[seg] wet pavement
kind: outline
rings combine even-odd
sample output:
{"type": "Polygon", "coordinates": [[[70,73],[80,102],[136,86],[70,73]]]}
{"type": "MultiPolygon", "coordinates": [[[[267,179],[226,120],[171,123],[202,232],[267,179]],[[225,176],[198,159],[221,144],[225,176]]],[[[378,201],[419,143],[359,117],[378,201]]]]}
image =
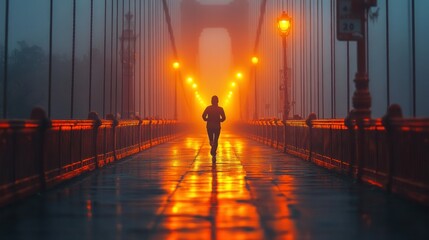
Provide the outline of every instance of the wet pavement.
{"type": "Polygon", "coordinates": [[[248,139],[222,132],[216,162],[212,163],[209,144],[204,133],[180,138],[153,148],[60,186],[52,190],[15,204],[0,209],[0,239],[223,239],[429,239],[429,208],[414,203],[385,193],[373,187],[361,185],[346,177],[338,175],[299,159],[284,154],[248,139]]]}

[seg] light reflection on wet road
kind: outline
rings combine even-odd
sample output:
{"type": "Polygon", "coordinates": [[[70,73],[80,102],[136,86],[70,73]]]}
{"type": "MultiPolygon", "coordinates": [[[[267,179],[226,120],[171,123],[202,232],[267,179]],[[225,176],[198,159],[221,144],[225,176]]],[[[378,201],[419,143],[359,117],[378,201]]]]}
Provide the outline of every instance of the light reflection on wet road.
{"type": "Polygon", "coordinates": [[[185,137],[163,144],[66,184],[48,192],[0,210],[0,239],[211,239],[399,239],[426,239],[429,235],[429,208],[416,205],[368,186],[359,185],[344,177],[338,176],[302,160],[288,156],[252,141],[229,133],[222,133],[216,163],[211,162],[210,147],[203,134],[185,137]]]}

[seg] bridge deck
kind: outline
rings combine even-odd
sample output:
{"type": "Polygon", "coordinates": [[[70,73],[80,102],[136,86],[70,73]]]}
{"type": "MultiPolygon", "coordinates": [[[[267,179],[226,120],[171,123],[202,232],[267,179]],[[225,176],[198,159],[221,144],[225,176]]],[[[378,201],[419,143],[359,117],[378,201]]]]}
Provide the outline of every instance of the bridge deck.
{"type": "Polygon", "coordinates": [[[387,194],[375,188],[361,185],[304,161],[278,152],[253,141],[228,133],[222,133],[216,165],[212,163],[209,153],[209,145],[204,135],[191,135],[158,146],[22,202],[0,209],[0,239],[141,239],[149,236],[155,239],[186,239],[190,238],[209,239],[259,239],[263,238],[300,239],[421,239],[429,236],[429,209],[387,194]]]}

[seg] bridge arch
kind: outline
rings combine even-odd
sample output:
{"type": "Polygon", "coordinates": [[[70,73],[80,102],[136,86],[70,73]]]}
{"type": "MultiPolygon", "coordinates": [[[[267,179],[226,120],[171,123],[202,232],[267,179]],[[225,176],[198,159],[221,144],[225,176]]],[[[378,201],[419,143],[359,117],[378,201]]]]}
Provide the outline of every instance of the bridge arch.
{"type": "Polygon", "coordinates": [[[181,30],[182,34],[181,39],[181,58],[185,69],[198,74],[197,63],[197,57],[199,53],[198,49],[200,36],[205,28],[225,28],[229,34],[231,41],[231,47],[232,63],[231,67],[240,69],[244,67],[249,54],[248,41],[248,2],[241,0],[232,0],[229,4],[219,5],[210,5],[202,4],[196,0],[183,0],[181,6],[181,30]]]}

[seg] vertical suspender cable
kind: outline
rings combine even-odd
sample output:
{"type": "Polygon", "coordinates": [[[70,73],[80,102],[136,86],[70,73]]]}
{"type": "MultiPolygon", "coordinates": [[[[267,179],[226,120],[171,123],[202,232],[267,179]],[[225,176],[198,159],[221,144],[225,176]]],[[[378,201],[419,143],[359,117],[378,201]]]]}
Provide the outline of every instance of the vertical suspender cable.
{"type": "Polygon", "coordinates": [[[347,80],[347,113],[349,113],[350,109],[350,43],[348,40],[346,44],[347,65],[346,71],[347,73],[346,82],[347,80]]]}
{"type": "Polygon", "coordinates": [[[3,118],[7,118],[7,96],[8,68],[8,45],[9,25],[9,0],[6,0],[5,13],[5,33],[4,60],[4,73],[3,92],[3,118]]]}
{"type": "Polygon", "coordinates": [[[90,36],[89,61],[90,61],[89,66],[89,97],[88,102],[89,100],[88,112],[91,112],[92,108],[92,104],[91,106],[92,100],[92,66],[93,50],[92,52],[93,46],[93,0],[91,0],[90,3],[90,36]]]}
{"type": "Polygon", "coordinates": [[[162,50],[162,42],[163,38],[162,37],[163,24],[162,17],[163,19],[162,8],[162,1],[161,3],[157,2],[157,8],[156,12],[158,13],[157,16],[157,21],[156,21],[158,26],[156,27],[157,31],[157,42],[157,53],[156,55],[158,59],[157,64],[157,71],[158,75],[157,79],[157,97],[156,101],[158,105],[157,107],[158,111],[158,116],[162,118],[163,116],[163,100],[162,96],[164,96],[162,91],[163,79],[162,72],[163,74],[162,67],[162,55],[163,57],[162,50]]]}
{"type": "Polygon", "coordinates": [[[115,49],[115,115],[117,115],[118,111],[118,54],[119,56],[118,49],[118,43],[119,19],[119,0],[116,0],[116,28],[115,49]]]}
{"type": "Polygon", "coordinates": [[[333,25],[334,21],[333,15],[334,3],[331,1],[330,7],[331,15],[330,37],[330,53],[331,67],[330,65],[331,71],[331,114],[331,118],[334,118],[335,114],[335,102],[334,104],[335,99],[335,95],[334,78],[335,73],[334,68],[335,61],[334,60],[334,29],[333,25]]]}
{"type": "Polygon", "coordinates": [[[113,112],[113,44],[114,20],[113,22],[114,16],[114,0],[111,0],[111,11],[110,38],[110,90],[109,102],[110,100],[109,109],[109,113],[112,114],[113,112]]]}
{"type": "Polygon", "coordinates": [[[370,67],[369,65],[370,61],[369,56],[370,58],[369,49],[370,37],[368,27],[368,21],[367,16],[368,14],[366,12],[365,17],[364,25],[365,41],[365,48],[366,62],[366,67],[365,65],[367,75],[368,75],[370,71],[370,67]]]}
{"type": "Polygon", "coordinates": [[[167,61],[166,57],[168,53],[166,46],[167,44],[166,33],[166,29],[168,32],[168,30],[164,21],[162,25],[163,26],[162,31],[162,58],[163,56],[162,63],[162,71],[161,71],[163,75],[162,77],[163,83],[163,88],[162,86],[163,92],[163,96],[165,96],[163,99],[163,105],[164,115],[163,113],[164,118],[168,118],[168,108],[167,110],[168,102],[168,88],[167,81],[168,77],[166,73],[167,73],[166,63],[167,61]]]}
{"type": "Polygon", "coordinates": [[[313,95],[314,91],[313,66],[313,46],[312,42],[313,38],[313,34],[314,28],[313,30],[313,25],[312,20],[313,22],[312,15],[313,15],[312,10],[312,1],[310,1],[309,4],[309,10],[308,10],[310,14],[309,19],[309,27],[310,29],[308,38],[310,43],[309,46],[309,66],[310,70],[308,71],[309,73],[310,91],[309,96],[310,100],[309,98],[310,107],[309,112],[313,112],[313,95]]]}
{"type": "MultiPolygon", "coordinates": [[[[134,48],[132,59],[133,57],[133,65],[134,63],[133,70],[133,75],[134,73],[133,79],[132,96],[133,106],[132,104],[133,108],[132,110],[135,115],[137,111],[136,98],[135,94],[136,90],[136,76],[137,72],[136,65],[136,61],[137,59],[135,57],[136,52],[137,30],[137,7],[136,0],[134,0],[134,6],[133,4],[134,10],[134,24],[133,28],[134,32],[134,36],[136,37],[133,42],[134,45],[133,50],[134,48]]],[[[139,66],[138,64],[138,68],[140,68],[139,66]]]]}
{"type": "Polygon", "coordinates": [[[390,50],[389,31],[389,0],[387,0],[385,1],[386,9],[386,49],[387,47],[386,54],[386,86],[387,92],[386,96],[387,100],[387,107],[391,106],[390,105],[390,50]]]}
{"type": "Polygon", "coordinates": [[[159,95],[160,95],[159,88],[160,83],[159,70],[159,38],[159,28],[160,30],[159,22],[160,24],[158,17],[159,17],[158,10],[159,3],[158,0],[154,6],[155,10],[155,18],[154,25],[155,25],[154,29],[155,31],[154,36],[155,42],[154,40],[155,48],[154,46],[155,52],[154,58],[156,63],[155,65],[154,63],[155,73],[155,78],[154,84],[155,88],[154,93],[154,101],[156,112],[156,116],[158,117],[160,116],[160,112],[159,95]]]}
{"type": "Polygon", "coordinates": [[[267,0],[263,0],[261,3],[260,8],[260,13],[259,17],[257,30],[255,42],[253,51],[255,55],[258,51],[258,48],[260,37],[262,27],[264,20],[264,18],[266,10],[266,6],[267,0]]]}
{"type": "Polygon", "coordinates": [[[305,98],[304,89],[305,85],[304,80],[304,59],[303,55],[304,51],[304,45],[303,41],[304,35],[303,33],[304,29],[303,13],[302,6],[302,1],[300,1],[299,4],[299,11],[300,15],[299,17],[301,21],[300,36],[300,68],[301,92],[301,116],[304,116],[304,110],[305,98]]]}
{"type": "MultiPolygon", "coordinates": [[[[124,117],[124,94],[124,72],[123,53],[124,55],[123,48],[123,41],[121,40],[119,53],[120,57],[120,61],[121,79],[121,89],[120,94],[121,100],[120,109],[121,117],[124,117]]],[[[124,30],[124,11],[125,5],[124,0],[122,0],[121,19],[122,23],[121,32],[122,30],[121,37],[124,30]]]]}
{"type": "Polygon", "coordinates": [[[147,98],[146,89],[147,73],[147,55],[148,55],[146,50],[147,48],[147,37],[146,33],[147,29],[147,17],[146,2],[143,2],[143,15],[144,13],[143,20],[144,18],[143,25],[144,29],[143,30],[143,54],[144,52],[143,59],[143,103],[143,116],[147,116],[147,110],[146,106],[147,106],[146,102],[147,98]]]}
{"type": "Polygon", "coordinates": [[[72,70],[71,75],[72,73],[71,86],[71,101],[70,118],[73,119],[74,115],[74,94],[75,68],[75,38],[76,32],[75,28],[76,22],[76,0],[73,0],[73,17],[72,36],[72,70]]]}
{"type": "MultiPolygon", "coordinates": [[[[128,75],[127,82],[127,89],[124,90],[127,90],[122,92],[125,94],[124,98],[127,98],[126,114],[129,118],[131,116],[130,114],[132,110],[130,107],[131,105],[132,95],[133,95],[130,90],[133,83],[129,80],[133,79],[134,76],[131,76],[131,73],[130,68],[132,64],[131,61],[131,44],[130,41],[128,44],[128,48],[127,53],[128,51],[128,56],[130,66],[127,67],[126,71],[127,71],[126,75],[128,75]]],[[[131,0],[128,0],[128,13],[126,14],[131,14],[131,0]]],[[[130,18],[130,22],[128,24],[127,29],[131,30],[132,22],[130,18]]]]}
{"type": "MultiPolygon", "coordinates": [[[[171,22],[171,18],[168,6],[166,0],[162,0],[164,14],[166,23],[167,23],[167,27],[170,39],[170,43],[173,50],[173,53],[176,60],[178,57],[174,34],[171,22]]],[[[176,104],[178,103],[173,103],[176,104]]]]}
{"type": "Polygon", "coordinates": [[[153,70],[152,85],[152,97],[151,101],[153,112],[153,117],[157,117],[159,109],[158,108],[157,96],[158,94],[157,90],[158,80],[158,72],[157,65],[158,67],[157,61],[158,53],[157,49],[158,45],[157,38],[158,24],[157,26],[158,21],[157,16],[158,16],[157,11],[157,1],[154,1],[152,7],[152,13],[153,11],[152,17],[153,21],[151,22],[153,26],[152,31],[152,37],[153,41],[152,42],[153,46],[152,57],[153,64],[152,65],[153,70]]]}
{"type": "MultiPolygon", "coordinates": [[[[258,53],[258,48],[260,40],[261,32],[264,21],[266,10],[266,8],[267,0],[262,0],[262,1],[260,5],[260,12],[258,21],[258,25],[256,35],[253,51],[254,54],[258,53]]],[[[264,110],[262,113],[262,117],[264,114],[264,110]]],[[[264,99],[262,97],[262,95],[260,99],[264,99]]],[[[261,111],[257,111],[260,113],[261,113],[261,111]]],[[[258,107],[256,103],[255,106],[257,106],[258,107]]],[[[255,91],[257,91],[256,88],[255,91]]],[[[260,102],[262,102],[261,100],[260,102]]],[[[255,100],[256,102],[256,99],[255,100]]],[[[256,112],[256,109],[255,110],[256,112]]]]}
{"type": "Polygon", "coordinates": [[[152,16],[151,20],[152,19],[151,23],[152,25],[152,49],[153,47],[152,55],[151,57],[153,61],[152,68],[152,99],[150,100],[152,105],[153,115],[154,119],[156,117],[158,112],[156,100],[157,96],[156,88],[157,86],[157,66],[156,62],[157,54],[157,41],[156,37],[157,31],[157,15],[156,8],[157,4],[155,0],[152,5],[152,16]]]}
{"type": "Polygon", "coordinates": [[[316,62],[317,70],[316,69],[317,75],[317,96],[316,100],[317,110],[317,116],[321,117],[320,116],[320,51],[322,48],[320,45],[320,13],[319,15],[320,9],[320,2],[321,1],[317,0],[316,9],[316,20],[318,24],[316,26],[316,38],[317,58],[316,62]]]}
{"type": "Polygon", "coordinates": [[[304,28],[307,24],[305,17],[305,6],[306,8],[305,2],[302,2],[301,7],[301,13],[302,25],[301,29],[302,43],[302,71],[302,80],[303,84],[302,93],[302,111],[303,117],[305,117],[307,110],[307,101],[306,97],[307,81],[307,63],[306,65],[307,59],[307,55],[306,57],[307,51],[306,52],[307,46],[307,41],[305,41],[306,34],[305,33],[304,28]]]}
{"type": "Polygon", "coordinates": [[[53,0],[50,0],[50,4],[49,29],[49,56],[48,77],[48,118],[52,117],[51,116],[51,112],[52,92],[52,48],[53,28],[53,0]]]}
{"type": "MultiPolygon", "coordinates": [[[[274,83],[270,89],[272,92],[268,94],[270,95],[272,99],[270,101],[270,108],[271,112],[270,116],[276,117],[278,116],[278,112],[279,106],[281,103],[277,100],[280,99],[280,93],[278,89],[278,87],[280,84],[280,78],[278,77],[273,77],[274,83]]],[[[275,50],[277,45],[279,41],[278,41],[277,37],[270,36],[271,41],[271,45],[270,43],[271,48],[268,52],[276,52],[275,50]]],[[[282,55],[278,53],[276,58],[276,63],[273,67],[280,64],[281,59],[282,55]]],[[[288,67],[287,65],[284,71],[285,76],[289,77],[288,76],[288,67]]],[[[287,78],[288,85],[291,81],[291,79],[287,78]]],[[[286,8],[285,11],[289,13],[289,9],[286,8]]],[[[287,45],[285,45],[286,49],[286,51],[288,50],[287,45]]],[[[282,5],[284,5],[284,0],[282,0],[282,5]]],[[[277,10],[276,8],[275,12],[279,12],[278,8],[277,10]]],[[[285,55],[288,59],[289,55],[289,54],[285,55]]],[[[290,62],[286,58],[286,63],[290,62]]],[[[288,93],[288,98],[290,98],[290,96],[288,93]]],[[[287,91],[290,91],[289,87],[287,91]]],[[[284,7],[282,10],[283,11],[284,7]]],[[[271,71],[274,72],[276,71],[271,71]]]]}
{"type": "MultiPolygon", "coordinates": [[[[127,71],[121,75],[125,76],[129,76],[125,78],[127,79],[123,79],[123,85],[126,85],[126,88],[122,91],[123,95],[124,102],[126,103],[126,107],[124,104],[124,109],[125,115],[129,118],[130,118],[131,108],[130,110],[132,95],[131,97],[130,90],[132,83],[131,79],[132,79],[130,68],[131,65],[131,43],[132,42],[128,41],[126,53],[129,55],[125,57],[128,58],[129,63],[128,61],[127,65],[128,63],[130,66],[126,66],[125,71],[127,71]]],[[[124,7],[123,13],[124,13],[123,17],[123,21],[125,21],[126,17],[125,17],[127,14],[131,14],[131,4],[130,0],[128,0],[128,8],[126,13],[124,7]]],[[[129,24],[126,27],[124,22],[123,25],[125,26],[125,30],[126,29],[132,30],[132,22],[130,18],[130,21],[125,24],[129,24]]],[[[124,63],[121,64],[124,66],[124,63]]],[[[123,70],[124,72],[124,67],[123,70]]]]}
{"type": "Polygon", "coordinates": [[[105,99],[106,95],[106,42],[107,16],[107,0],[105,0],[104,3],[104,25],[103,50],[103,84],[102,103],[102,118],[105,118],[105,113],[106,103],[105,105],[106,97],[105,99]]]}
{"type": "Polygon", "coordinates": [[[138,54],[139,58],[139,72],[138,91],[139,95],[138,100],[138,106],[139,116],[142,117],[142,115],[141,100],[142,90],[141,92],[142,84],[142,77],[141,73],[142,63],[141,58],[142,52],[141,45],[142,41],[141,39],[142,35],[141,20],[142,11],[141,10],[142,4],[141,6],[141,1],[139,1],[139,21],[138,19],[139,25],[139,39],[138,37],[139,45],[139,50],[138,54]]]}
{"type": "Polygon", "coordinates": [[[165,71],[164,66],[165,60],[164,58],[166,53],[164,51],[165,36],[164,33],[165,22],[162,21],[162,16],[160,16],[160,25],[161,23],[160,32],[160,56],[161,58],[159,62],[161,63],[160,66],[160,71],[161,77],[160,75],[161,84],[161,88],[160,86],[161,92],[160,97],[161,103],[161,107],[162,111],[161,114],[162,118],[165,118],[165,103],[166,99],[165,84],[165,71]]]}
{"type": "Polygon", "coordinates": [[[144,68],[145,77],[144,92],[145,96],[144,100],[145,114],[148,118],[151,116],[150,101],[150,81],[151,77],[150,76],[151,72],[150,65],[151,64],[149,60],[150,58],[151,51],[150,44],[151,40],[150,39],[151,36],[150,31],[150,8],[151,4],[150,0],[147,1],[146,0],[144,5],[145,5],[144,9],[145,15],[145,32],[144,30],[145,35],[144,38],[145,42],[144,47],[145,45],[145,55],[144,53],[145,70],[144,68]]]}
{"type": "Polygon", "coordinates": [[[417,102],[416,101],[416,49],[415,44],[416,46],[415,35],[416,37],[415,28],[415,0],[411,0],[411,4],[412,30],[412,95],[413,93],[412,99],[413,103],[412,107],[412,116],[416,118],[417,113],[416,112],[417,107],[416,106],[417,102]]]}
{"type": "Polygon", "coordinates": [[[163,75],[163,67],[162,69],[163,63],[163,56],[164,56],[162,51],[163,49],[163,44],[162,46],[163,40],[162,32],[163,28],[163,24],[161,10],[162,12],[162,5],[158,3],[159,7],[158,12],[160,13],[158,16],[158,37],[159,37],[158,44],[159,45],[158,52],[158,59],[159,57],[158,63],[159,81],[158,88],[159,86],[158,98],[160,106],[159,105],[160,113],[160,117],[163,117],[163,98],[164,94],[163,89],[163,80],[164,82],[163,75]]]}
{"type": "Polygon", "coordinates": [[[173,54],[176,59],[178,58],[178,52],[177,54],[176,44],[174,36],[173,28],[171,24],[171,18],[170,13],[166,0],[162,0],[162,4],[165,18],[166,23],[167,21],[167,26],[168,32],[170,39],[170,43],[173,50],[173,54]]]}
{"type": "Polygon", "coordinates": [[[333,70],[333,91],[334,89],[333,98],[333,104],[334,114],[334,118],[337,118],[336,109],[337,109],[336,106],[336,43],[335,28],[336,18],[335,3],[333,6],[332,12],[333,12],[332,16],[333,20],[331,23],[332,23],[333,35],[332,34],[333,52],[333,66],[332,64],[333,70]]]}
{"type": "MultiPolygon", "coordinates": [[[[308,115],[308,114],[311,109],[311,99],[312,101],[311,92],[311,88],[312,88],[310,75],[311,73],[310,64],[311,66],[311,60],[309,59],[310,49],[311,44],[309,41],[308,32],[304,30],[304,46],[305,46],[304,50],[305,72],[304,71],[305,76],[305,80],[307,85],[305,93],[306,94],[305,103],[306,101],[305,108],[305,113],[304,117],[308,115]]],[[[307,20],[309,20],[309,18],[306,13],[307,10],[308,12],[308,6],[305,0],[304,2],[303,11],[304,21],[306,26],[309,25],[307,20]]]]}
{"type": "Polygon", "coordinates": [[[324,30],[324,23],[323,6],[323,2],[321,2],[321,42],[322,49],[321,60],[322,58],[321,65],[322,70],[321,87],[321,99],[322,111],[321,109],[322,115],[321,113],[322,118],[325,118],[324,103],[324,30]]]}
{"type": "Polygon", "coordinates": [[[163,2],[159,3],[160,2],[157,2],[156,9],[157,14],[156,25],[157,23],[156,30],[156,40],[157,46],[156,48],[157,52],[156,56],[158,60],[156,65],[157,73],[156,81],[157,85],[156,92],[156,97],[155,101],[157,105],[156,108],[158,111],[157,116],[162,118],[163,116],[163,102],[162,95],[163,97],[162,85],[163,81],[162,74],[162,38],[162,26],[163,20],[162,22],[163,14],[162,15],[163,8],[163,2]]]}
{"type": "MultiPolygon", "coordinates": [[[[279,99],[274,97],[276,96],[276,93],[278,93],[276,86],[278,85],[279,78],[277,78],[273,77],[271,81],[272,81],[272,84],[269,85],[272,86],[268,89],[270,89],[269,96],[271,96],[271,98],[269,102],[270,106],[269,111],[269,116],[272,117],[276,116],[277,108],[278,108],[276,99],[279,99]]],[[[269,45],[269,50],[267,50],[271,53],[274,52],[275,45],[278,41],[272,37],[270,35],[269,40],[270,38],[269,45]]],[[[278,56],[276,59],[277,63],[279,59],[279,57],[278,56]]],[[[271,71],[274,72],[276,71],[271,71]]]]}
{"type": "Polygon", "coordinates": [[[152,11],[153,13],[152,5],[152,1],[148,0],[148,112],[151,118],[153,114],[152,96],[153,92],[152,85],[153,76],[152,75],[152,63],[151,59],[152,55],[152,11]]]}
{"type": "MultiPolygon", "coordinates": [[[[297,75],[296,66],[297,56],[296,52],[297,47],[296,40],[296,34],[294,34],[293,43],[291,50],[293,55],[292,55],[294,59],[292,62],[293,68],[292,66],[293,72],[293,78],[294,82],[293,86],[293,90],[292,97],[293,95],[292,102],[292,116],[295,116],[296,114],[296,109],[295,111],[296,103],[296,95],[297,89],[298,87],[296,83],[297,75]]],[[[292,6],[293,12],[296,12],[296,3],[294,0],[291,4],[292,6]]]]}
{"type": "MultiPolygon", "coordinates": [[[[152,55],[151,56],[151,60],[155,60],[156,54],[156,41],[155,37],[156,31],[156,15],[157,15],[155,11],[156,9],[156,2],[153,2],[151,6],[151,12],[156,14],[151,14],[151,40],[152,38],[151,44],[152,44],[151,48],[153,48],[153,51],[151,51],[152,55]]],[[[156,64],[152,63],[154,64],[151,64],[152,71],[151,69],[152,74],[151,79],[152,83],[151,84],[151,97],[150,102],[152,106],[152,117],[156,117],[155,100],[156,92],[155,94],[156,80],[156,73],[157,75],[156,68],[156,64]]]]}

